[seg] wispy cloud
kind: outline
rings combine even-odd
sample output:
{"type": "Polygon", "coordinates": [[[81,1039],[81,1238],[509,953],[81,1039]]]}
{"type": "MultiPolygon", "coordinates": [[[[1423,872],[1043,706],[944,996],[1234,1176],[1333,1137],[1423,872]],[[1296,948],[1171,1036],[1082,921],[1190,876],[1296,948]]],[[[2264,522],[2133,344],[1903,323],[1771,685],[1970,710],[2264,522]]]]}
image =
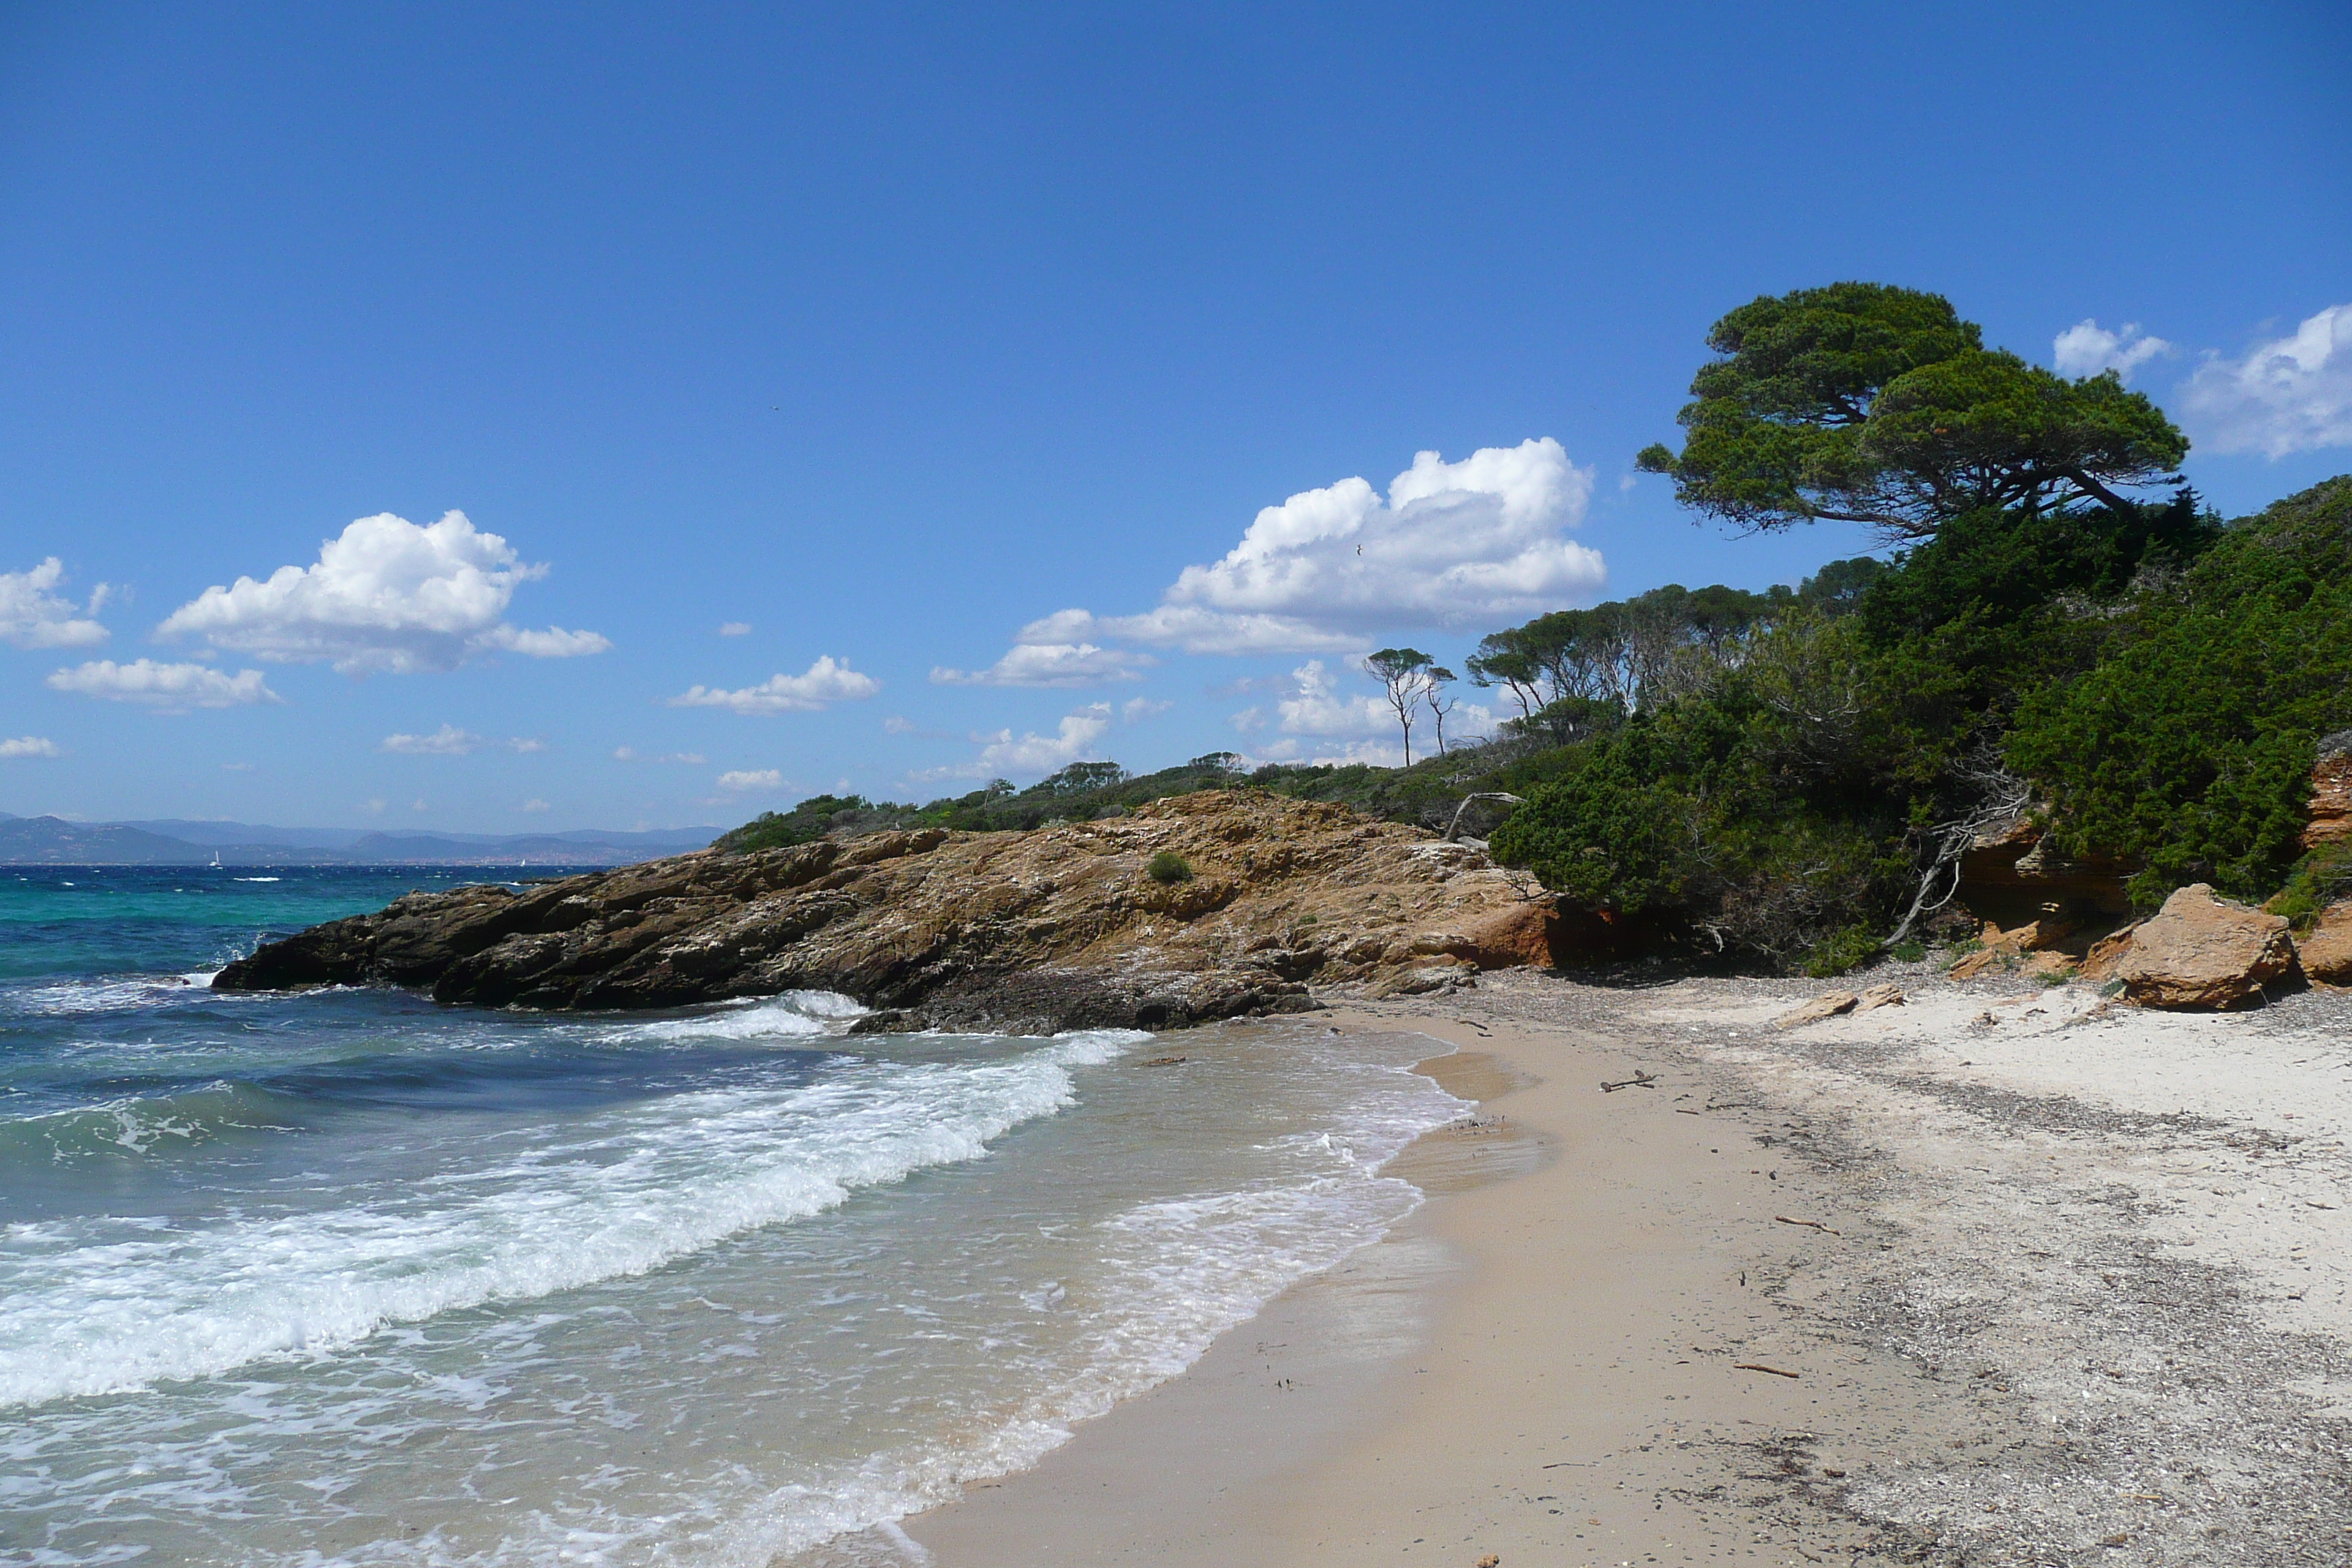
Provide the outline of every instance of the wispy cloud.
{"type": "Polygon", "coordinates": [[[680,763],[699,765],[708,761],[703,753],[682,752],[656,754],[643,753],[629,746],[625,745],[615,749],[612,755],[614,760],[626,763],[638,762],[652,763],[680,763]]]}
{"type": "Polygon", "coordinates": [[[759,790],[775,790],[782,787],[782,782],[780,770],[735,770],[723,773],[718,777],[718,786],[723,790],[739,793],[759,790]]]}
{"type": "Polygon", "coordinates": [[[436,731],[423,735],[397,733],[387,736],[379,743],[378,750],[388,753],[407,755],[452,756],[467,755],[489,743],[484,737],[445,722],[436,731]]]}
{"type": "Polygon", "coordinates": [[[0,760],[16,760],[34,758],[55,758],[62,755],[60,749],[51,741],[43,737],[28,735],[16,738],[0,738],[0,760]]]}
{"type": "Polygon", "coordinates": [[[554,627],[523,631],[502,620],[519,584],[546,575],[546,565],[526,563],[502,536],[478,531],[462,512],[453,510],[425,527],[386,513],[353,521],[339,537],[322,542],[319,560],[309,566],[285,565],[262,580],[242,575],[231,586],[212,586],[162,622],[159,636],[199,637],[211,646],[278,662],[329,662],[344,674],[399,673],[452,669],[483,653],[508,650],[535,658],[565,658],[601,653],[612,646],[601,634],[554,627]]]}
{"type": "Polygon", "coordinates": [[[1086,642],[1024,642],[1017,643],[992,665],[977,672],[934,667],[929,679],[939,684],[1030,688],[1074,688],[1138,679],[1159,661],[1148,653],[1104,647],[1086,642]]]}
{"type": "Polygon", "coordinates": [[[953,731],[923,728],[901,714],[885,717],[882,722],[884,732],[896,736],[937,740],[957,741],[965,738],[961,734],[953,731]]]}
{"type": "Polygon", "coordinates": [[[749,635],[753,629],[750,623],[731,621],[721,624],[718,628],[718,635],[723,637],[732,637],[749,635]]]}
{"type": "Polygon", "coordinates": [[[265,685],[261,671],[247,668],[234,674],[196,663],[162,663],[142,658],[127,665],[103,659],[53,672],[45,682],[52,689],[109,700],[136,703],[164,711],[184,711],[192,708],[217,709],[283,700],[265,685]]]}
{"type": "Polygon", "coordinates": [[[769,715],[791,711],[818,711],[835,702],[869,699],[880,690],[880,682],[828,656],[821,656],[800,676],[778,674],[757,685],[732,690],[698,685],[667,701],[672,707],[712,707],[747,715],[769,715]]]}

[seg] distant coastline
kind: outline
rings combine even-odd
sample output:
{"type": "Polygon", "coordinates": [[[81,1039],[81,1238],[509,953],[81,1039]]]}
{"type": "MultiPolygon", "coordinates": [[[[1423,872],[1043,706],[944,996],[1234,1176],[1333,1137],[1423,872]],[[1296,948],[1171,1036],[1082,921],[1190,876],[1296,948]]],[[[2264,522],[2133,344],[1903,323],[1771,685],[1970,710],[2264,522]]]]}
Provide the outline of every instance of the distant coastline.
{"type": "Polygon", "coordinates": [[[627,865],[701,848],[720,833],[717,826],[647,831],[585,830],[503,836],[357,829],[285,828],[252,824],[175,819],[78,824],[52,816],[24,817],[0,812],[0,866],[95,866],[171,865],[242,867],[273,866],[456,865],[509,866],[526,862],[571,868],[627,865]]]}

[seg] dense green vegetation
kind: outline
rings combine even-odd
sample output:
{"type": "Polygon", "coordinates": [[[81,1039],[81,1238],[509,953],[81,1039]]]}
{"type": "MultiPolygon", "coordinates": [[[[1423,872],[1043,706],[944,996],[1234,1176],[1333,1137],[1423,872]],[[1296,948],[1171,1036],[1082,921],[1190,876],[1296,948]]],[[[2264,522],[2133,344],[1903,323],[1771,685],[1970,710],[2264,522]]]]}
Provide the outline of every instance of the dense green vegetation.
{"type": "MultiPolygon", "coordinates": [[[[1643,942],[1693,955],[1825,973],[1915,945],[1922,921],[1955,893],[1958,859],[1979,827],[2030,809],[2044,815],[2056,852],[2133,868],[2130,897],[2146,907],[2191,879],[2303,916],[2352,889],[2352,852],[2301,857],[2297,844],[2319,738],[2352,726],[2352,476],[2225,525],[2169,473],[2188,446],[2157,407],[2108,375],[2070,381],[1994,350],[1938,296],[1847,283],[1743,306],[1718,323],[1684,415],[1685,447],[1643,454],[1700,513],[1751,529],[1840,517],[1878,524],[1893,555],[1832,562],[1791,591],[1668,585],[1624,601],[1549,614],[1486,637],[1464,668],[1509,715],[1496,735],[1402,767],[1244,765],[1228,752],[1137,778],[1110,763],[1078,763],[1024,791],[1004,783],[919,806],[823,795],[729,834],[721,847],[751,849],[895,826],[995,830],[1099,817],[1193,789],[1238,786],[1349,804],[1390,818],[1492,836],[1494,854],[1643,942]]],[[[1444,671],[1409,647],[1371,657],[1401,720],[1443,719],[1444,671]]]]}
{"type": "MultiPolygon", "coordinates": [[[[1664,617],[1664,652],[1618,656],[1611,678],[1583,685],[1612,707],[1561,779],[1538,790],[1495,836],[1495,850],[1579,904],[1653,921],[1661,936],[1828,973],[1874,954],[1951,891],[1972,829],[2031,804],[2046,813],[2056,850],[2139,867],[2129,891],[2144,906],[2192,879],[2255,899],[2316,874],[2296,861],[2316,739],[2352,721],[2352,479],[2334,481],[2225,527],[2180,487],[2168,502],[2128,499],[2118,488],[2160,479],[2187,445],[2148,402],[2105,375],[2072,383],[1981,348],[1979,332],[1931,295],[1843,284],[1750,305],[1725,319],[1709,341],[1725,356],[1698,373],[1685,452],[1644,454],[1701,511],[1758,528],[1822,517],[1861,518],[1910,542],[1880,572],[1828,574],[1840,590],[1723,623],[1696,604],[1664,617]]],[[[1543,622],[1488,640],[1507,657],[1543,622]]]]}

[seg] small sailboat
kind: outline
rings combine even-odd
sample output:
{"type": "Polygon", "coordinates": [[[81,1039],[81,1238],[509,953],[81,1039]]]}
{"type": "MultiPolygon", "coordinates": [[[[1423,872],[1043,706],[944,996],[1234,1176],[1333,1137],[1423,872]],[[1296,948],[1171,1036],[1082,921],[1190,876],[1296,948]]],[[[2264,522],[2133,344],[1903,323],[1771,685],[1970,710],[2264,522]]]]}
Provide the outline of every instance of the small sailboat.
{"type": "Polygon", "coordinates": [[[222,864],[219,853],[216,848],[211,862],[211,868],[222,868],[222,864]]]}

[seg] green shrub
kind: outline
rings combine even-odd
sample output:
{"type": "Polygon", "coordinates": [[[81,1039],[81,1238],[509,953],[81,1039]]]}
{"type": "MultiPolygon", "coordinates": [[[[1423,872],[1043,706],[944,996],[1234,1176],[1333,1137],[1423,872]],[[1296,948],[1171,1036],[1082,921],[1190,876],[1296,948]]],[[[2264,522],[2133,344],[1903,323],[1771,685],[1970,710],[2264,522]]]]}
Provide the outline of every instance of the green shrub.
{"type": "Polygon", "coordinates": [[[1145,868],[1145,874],[1155,881],[1163,884],[1176,884],[1192,879],[1195,874],[1186,858],[1174,852],[1164,850],[1154,855],[1145,868]]]}
{"type": "Polygon", "coordinates": [[[2115,617],[2108,645],[2093,668],[2025,695],[2006,749],[2011,765],[2043,787],[2053,805],[2054,847],[2070,857],[2105,853],[2143,864],[2130,889],[2136,904],[2150,908],[2180,885],[2201,879],[2235,897],[2260,898],[2278,889],[2298,857],[2317,737],[2352,722],[2352,478],[2315,488],[2236,525],[2177,581],[2140,593],[2115,617]]]}
{"type": "Polygon", "coordinates": [[[1927,950],[1923,942],[1907,939],[1889,949],[1889,955],[1898,962],[1908,963],[1921,963],[1926,959],[1927,950]]]}
{"type": "Polygon", "coordinates": [[[1815,946],[1808,955],[1803,965],[1805,974],[1816,978],[1827,978],[1844,973],[1867,963],[1879,953],[1880,944],[1872,926],[1855,925],[1836,932],[1815,946]]]}
{"type": "Polygon", "coordinates": [[[2352,896],[2352,844],[2326,845],[2305,857],[2296,866],[2279,892],[2263,907],[2269,912],[2286,918],[2297,931],[2307,931],[2320,912],[2334,903],[2352,896]]]}

